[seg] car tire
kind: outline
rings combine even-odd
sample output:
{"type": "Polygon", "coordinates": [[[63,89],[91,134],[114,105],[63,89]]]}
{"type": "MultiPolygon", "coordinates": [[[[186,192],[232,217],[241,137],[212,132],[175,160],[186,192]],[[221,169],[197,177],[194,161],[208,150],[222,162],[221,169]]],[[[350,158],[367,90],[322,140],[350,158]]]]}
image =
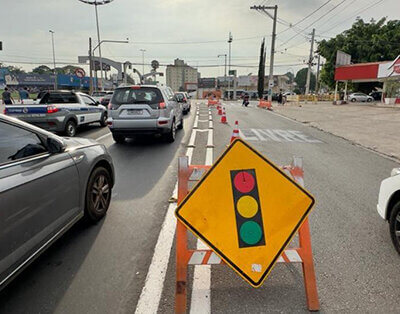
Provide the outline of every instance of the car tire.
{"type": "Polygon", "coordinates": [[[66,123],[64,131],[64,134],[69,137],[74,137],[76,134],[77,126],[74,120],[68,120],[66,123]]]}
{"type": "Polygon", "coordinates": [[[373,99],[369,98],[368,97],[367,102],[372,102],[372,100],[373,99]]]}
{"type": "Polygon", "coordinates": [[[184,110],[182,111],[183,115],[187,115],[188,114],[188,110],[184,110]]]}
{"type": "Polygon", "coordinates": [[[100,121],[99,121],[101,126],[103,127],[107,126],[107,122],[108,116],[107,112],[104,112],[101,117],[100,121]]]}
{"type": "Polygon", "coordinates": [[[102,167],[96,167],[90,176],[87,187],[86,191],[85,206],[85,218],[91,222],[95,223],[102,219],[105,216],[110,204],[111,198],[112,189],[111,184],[111,176],[108,170],[102,167]]]}
{"type": "Polygon", "coordinates": [[[351,102],[356,102],[356,100],[357,99],[353,98],[352,97],[351,102]]]}
{"type": "Polygon", "coordinates": [[[398,253],[400,254],[400,201],[393,206],[389,219],[389,226],[391,238],[394,246],[398,253]]]}
{"type": "Polygon", "coordinates": [[[176,124],[174,119],[171,126],[171,127],[168,132],[168,133],[164,135],[164,138],[166,142],[171,143],[175,141],[176,133],[176,124]]]}
{"type": "Polygon", "coordinates": [[[183,117],[182,117],[178,126],[177,125],[177,129],[182,130],[184,128],[184,124],[183,117]]]}
{"type": "Polygon", "coordinates": [[[113,132],[112,136],[114,141],[118,144],[123,144],[125,141],[125,137],[121,135],[117,134],[114,134],[113,132]]]}

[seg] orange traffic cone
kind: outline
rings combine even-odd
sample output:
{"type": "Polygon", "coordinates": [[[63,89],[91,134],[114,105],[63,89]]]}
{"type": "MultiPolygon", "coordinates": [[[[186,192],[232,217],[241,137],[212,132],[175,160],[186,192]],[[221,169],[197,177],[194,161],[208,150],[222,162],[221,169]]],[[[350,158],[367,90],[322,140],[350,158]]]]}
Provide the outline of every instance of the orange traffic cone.
{"type": "Polygon", "coordinates": [[[225,108],[224,106],[222,112],[221,121],[219,122],[226,124],[227,122],[226,114],[225,109],[225,108]]]}
{"type": "Polygon", "coordinates": [[[231,144],[235,139],[240,138],[238,125],[238,121],[235,121],[235,127],[234,127],[230,142],[231,144]]]}
{"type": "Polygon", "coordinates": [[[222,105],[218,105],[217,110],[218,108],[218,115],[222,115],[222,105]]]}

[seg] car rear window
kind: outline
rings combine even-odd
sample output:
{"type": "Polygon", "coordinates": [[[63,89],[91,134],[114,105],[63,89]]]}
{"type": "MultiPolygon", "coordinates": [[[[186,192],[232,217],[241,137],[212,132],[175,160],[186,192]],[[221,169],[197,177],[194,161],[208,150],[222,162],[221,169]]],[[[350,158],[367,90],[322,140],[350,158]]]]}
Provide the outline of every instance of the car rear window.
{"type": "Polygon", "coordinates": [[[75,94],[71,93],[47,93],[41,98],[40,103],[40,104],[63,103],[77,103],[78,101],[75,94]]]}
{"type": "Polygon", "coordinates": [[[126,88],[120,88],[115,90],[111,101],[114,107],[119,106],[125,104],[145,104],[149,105],[153,108],[158,108],[158,104],[164,101],[160,90],[156,88],[146,87],[134,88],[128,87],[126,88]]]}

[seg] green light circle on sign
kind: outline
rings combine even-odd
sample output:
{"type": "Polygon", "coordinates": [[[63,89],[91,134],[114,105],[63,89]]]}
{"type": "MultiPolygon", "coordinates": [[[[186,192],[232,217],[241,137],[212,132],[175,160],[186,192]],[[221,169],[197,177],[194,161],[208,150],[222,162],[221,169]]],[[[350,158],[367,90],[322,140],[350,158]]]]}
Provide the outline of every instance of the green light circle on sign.
{"type": "Polygon", "coordinates": [[[241,227],[240,228],[240,237],[242,241],[249,245],[253,245],[257,243],[261,240],[262,236],[262,230],[259,224],[255,222],[251,221],[246,221],[248,222],[243,223],[241,227]]]}

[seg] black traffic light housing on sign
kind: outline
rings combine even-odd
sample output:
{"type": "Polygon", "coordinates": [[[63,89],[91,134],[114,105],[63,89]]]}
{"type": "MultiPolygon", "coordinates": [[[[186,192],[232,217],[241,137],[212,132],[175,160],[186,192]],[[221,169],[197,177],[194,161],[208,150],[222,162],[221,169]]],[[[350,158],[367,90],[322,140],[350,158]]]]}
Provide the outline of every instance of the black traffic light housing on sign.
{"type": "Polygon", "coordinates": [[[244,248],[261,246],[265,245],[265,235],[261,210],[258,188],[255,169],[247,169],[245,170],[234,170],[230,171],[232,188],[234,203],[239,248],[244,248]]]}

